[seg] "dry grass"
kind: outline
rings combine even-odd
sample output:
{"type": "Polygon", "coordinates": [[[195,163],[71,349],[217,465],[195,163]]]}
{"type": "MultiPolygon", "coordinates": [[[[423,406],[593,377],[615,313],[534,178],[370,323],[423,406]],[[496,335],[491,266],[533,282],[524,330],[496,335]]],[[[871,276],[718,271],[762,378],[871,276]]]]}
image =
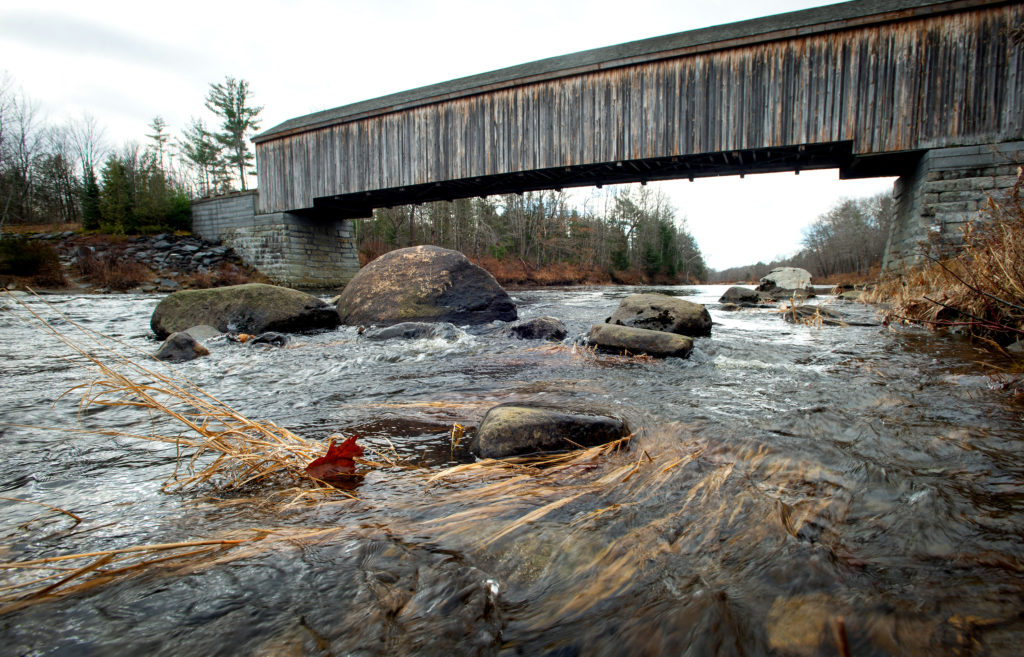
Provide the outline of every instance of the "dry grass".
{"type": "Polygon", "coordinates": [[[179,433],[134,434],[117,429],[92,429],[74,430],[101,435],[172,444],[179,450],[179,469],[164,488],[177,490],[202,487],[230,490],[270,480],[281,480],[308,485],[325,492],[337,490],[305,474],[305,467],[313,459],[322,455],[325,448],[319,442],[306,439],[268,421],[251,420],[146,354],[141,353],[75,323],[48,304],[48,308],[77,330],[84,344],[57,330],[33,308],[9,296],[49,333],[81,358],[83,363],[98,369],[98,377],[90,383],[77,386],[65,393],[82,392],[80,410],[95,406],[138,408],[169,418],[178,426],[179,433]]]}
{"type": "Polygon", "coordinates": [[[1005,199],[999,200],[989,199],[983,221],[972,221],[964,225],[962,245],[953,256],[941,259],[927,254],[927,264],[881,282],[864,297],[869,302],[887,304],[886,320],[922,324],[932,327],[960,327],[974,336],[1002,344],[1024,337],[1024,201],[1021,196],[1024,179],[1024,170],[1018,169],[1018,180],[1005,199]]]}
{"type": "Polygon", "coordinates": [[[536,286],[561,285],[605,284],[612,282],[609,273],[596,267],[565,262],[557,262],[539,267],[518,258],[499,259],[486,256],[473,259],[473,262],[488,271],[502,285],[536,286]]]}
{"type": "Polygon", "coordinates": [[[90,252],[80,256],[77,263],[79,273],[89,282],[94,285],[120,291],[128,290],[153,279],[155,275],[149,268],[134,260],[125,256],[121,253],[111,253],[102,258],[98,258],[90,252]]]}

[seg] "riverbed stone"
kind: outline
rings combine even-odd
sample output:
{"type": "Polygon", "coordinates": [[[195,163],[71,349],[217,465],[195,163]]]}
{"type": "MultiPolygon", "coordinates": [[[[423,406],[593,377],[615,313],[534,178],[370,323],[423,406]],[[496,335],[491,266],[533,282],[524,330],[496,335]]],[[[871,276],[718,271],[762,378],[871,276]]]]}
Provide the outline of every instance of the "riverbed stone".
{"type": "Polygon", "coordinates": [[[753,289],[739,286],[732,286],[719,298],[719,303],[748,304],[757,305],[767,300],[765,296],[753,289]]]}
{"type": "Polygon", "coordinates": [[[543,316],[521,321],[508,327],[508,334],[519,339],[560,341],[567,336],[567,330],[563,322],[556,318],[548,316],[543,316]]]}
{"type": "Polygon", "coordinates": [[[488,323],[496,320],[511,321],[517,318],[516,307],[507,293],[488,272],[471,262],[460,252],[435,246],[416,246],[392,251],[378,258],[362,268],[343,290],[337,304],[342,323],[351,325],[370,324],[386,325],[409,321],[450,322],[459,325],[488,323]]]}
{"type": "Polygon", "coordinates": [[[490,409],[483,419],[472,446],[472,451],[482,458],[501,458],[521,454],[549,451],[563,451],[604,444],[628,435],[629,431],[625,422],[618,418],[597,413],[573,412],[549,407],[518,404],[503,404],[490,409]]]}
{"type": "Polygon", "coordinates": [[[456,326],[448,322],[437,323],[421,322],[404,322],[379,329],[366,330],[362,335],[366,339],[380,341],[392,339],[403,339],[407,340],[420,339],[439,338],[449,341],[455,341],[464,334],[456,326]]]}
{"type": "Polygon", "coordinates": [[[271,285],[251,283],[247,284],[200,290],[182,290],[169,295],[160,301],[151,318],[151,328],[158,337],[165,337],[174,331],[182,331],[199,324],[207,324],[222,332],[237,332],[255,334],[271,331],[291,333],[333,328],[340,323],[335,309],[316,297],[293,289],[271,285]]]}
{"type": "Polygon", "coordinates": [[[177,362],[183,362],[192,360],[210,353],[208,349],[187,332],[176,332],[169,335],[154,354],[155,358],[162,361],[177,362]]]}
{"type": "Polygon", "coordinates": [[[606,322],[611,324],[671,333],[688,336],[707,336],[711,334],[712,321],[707,309],[702,305],[681,299],[659,294],[634,294],[623,299],[617,309],[606,322]]]}
{"type": "Polygon", "coordinates": [[[815,296],[811,283],[813,276],[805,269],[793,267],[780,267],[772,270],[759,280],[759,284],[756,290],[773,300],[779,300],[789,298],[809,298],[815,296]]]}
{"type": "Polygon", "coordinates": [[[593,325],[589,334],[589,342],[601,351],[616,353],[646,354],[658,358],[673,357],[686,358],[692,350],[693,340],[689,337],[667,332],[610,324],[593,325]]]}
{"type": "Polygon", "coordinates": [[[185,331],[195,339],[204,342],[222,335],[222,332],[212,326],[203,324],[187,328],[185,331]]]}

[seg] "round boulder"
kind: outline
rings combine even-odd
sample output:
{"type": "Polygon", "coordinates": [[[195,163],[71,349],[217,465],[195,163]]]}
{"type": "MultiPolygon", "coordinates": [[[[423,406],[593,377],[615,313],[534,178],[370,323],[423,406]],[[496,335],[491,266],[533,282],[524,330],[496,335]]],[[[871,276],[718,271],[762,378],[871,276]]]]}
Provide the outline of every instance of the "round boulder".
{"type": "Polygon", "coordinates": [[[781,267],[772,270],[766,275],[760,279],[759,284],[756,290],[765,294],[773,300],[778,300],[788,298],[809,298],[815,296],[811,283],[811,275],[806,269],[791,267],[781,267]]]}
{"type": "Polygon", "coordinates": [[[673,357],[686,358],[692,350],[693,342],[691,338],[672,333],[610,324],[593,325],[589,334],[589,342],[603,352],[619,353],[646,354],[657,358],[673,357]]]}
{"type": "Polygon", "coordinates": [[[711,332],[712,321],[709,313],[703,305],[680,299],[659,294],[634,294],[623,299],[618,308],[606,322],[611,324],[691,336],[708,336],[711,332]]]}
{"type": "Polygon", "coordinates": [[[335,309],[315,296],[284,287],[262,284],[246,284],[210,289],[177,291],[161,300],[151,317],[151,328],[158,337],[165,337],[173,332],[186,330],[200,324],[207,324],[224,333],[231,332],[258,334],[268,331],[298,332],[338,327],[339,318],[335,309]]]}
{"type": "Polygon", "coordinates": [[[482,458],[501,458],[514,455],[547,451],[563,451],[604,444],[628,435],[629,429],[623,420],[605,415],[572,412],[540,406],[504,404],[490,409],[484,418],[474,440],[472,451],[482,458]]]}
{"type": "Polygon", "coordinates": [[[189,361],[201,356],[210,354],[208,349],[187,332],[176,332],[169,335],[154,355],[157,360],[175,362],[189,361]]]}
{"type": "Polygon", "coordinates": [[[336,306],[342,322],[349,325],[370,324],[387,325],[411,321],[449,322],[459,325],[488,323],[495,320],[511,321],[517,318],[516,307],[508,295],[488,272],[472,263],[460,252],[435,246],[416,246],[392,251],[378,258],[360,270],[341,293],[336,306]]]}

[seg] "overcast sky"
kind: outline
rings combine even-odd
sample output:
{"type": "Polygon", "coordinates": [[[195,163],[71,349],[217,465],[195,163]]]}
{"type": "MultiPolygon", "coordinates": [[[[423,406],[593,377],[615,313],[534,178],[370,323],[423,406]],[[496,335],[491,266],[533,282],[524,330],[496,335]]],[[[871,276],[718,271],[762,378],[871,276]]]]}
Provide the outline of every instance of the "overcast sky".
{"type": "MultiPolygon", "coordinates": [[[[655,36],[827,4],[810,0],[651,0],[549,0],[489,1],[447,0],[331,2],[324,0],[218,2],[183,0],[169,3],[62,0],[4,0],[0,13],[0,65],[54,123],[89,112],[104,126],[109,142],[142,141],[153,116],[162,115],[176,137],[192,116],[208,118],[203,103],[209,84],[230,75],[250,81],[254,104],[263,105],[262,129],[303,114],[538,59],[655,36]]],[[[656,183],[669,193],[712,267],[722,268],[771,259],[796,250],[804,227],[844,196],[857,197],[891,190],[892,179],[840,181],[836,171],[702,179],[656,183]]]]}

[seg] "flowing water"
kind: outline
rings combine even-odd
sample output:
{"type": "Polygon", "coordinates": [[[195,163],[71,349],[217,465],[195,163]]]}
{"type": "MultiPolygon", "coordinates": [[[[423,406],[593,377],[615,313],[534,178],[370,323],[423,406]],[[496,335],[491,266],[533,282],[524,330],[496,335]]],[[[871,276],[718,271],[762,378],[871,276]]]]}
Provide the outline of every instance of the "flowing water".
{"type": "MultiPolygon", "coordinates": [[[[296,338],[285,348],[212,341],[210,356],[175,366],[176,371],[250,418],[270,420],[310,439],[358,432],[366,445],[394,449],[410,467],[372,467],[350,497],[288,497],[271,482],[226,495],[214,490],[162,492],[178,461],[174,446],[60,431],[84,425],[140,433],[169,430],[167,421],[136,408],[79,408],[80,393],[61,394],[93,376],[10,299],[0,317],[0,496],[54,505],[82,519],[19,501],[0,499],[0,560],[9,562],[147,544],[214,539],[260,528],[291,539],[244,545],[182,567],[149,569],[0,616],[0,655],[664,655],[1016,655],[1024,642],[1024,411],[990,374],[992,357],[954,338],[874,326],[814,327],[786,324],[773,309],[722,312],[716,302],[724,287],[665,290],[708,305],[715,323],[711,337],[698,339],[690,359],[645,360],[593,355],[572,345],[594,323],[603,321],[633,288],[580,288],[515,292],[521,318],[553,315],[565,321],[571,336],[561,345],[511,340],[496,326],[467,328],[454,340],[367,341],[351,327],[296,338]],[[511,401],[596,406],[625,419],[636,434],[629,448],[556,468],[480,469],[431,482],[432,475],[471,459],[450,444],[452,424],[475,427],[491,405],[511,401]]],[[[68,319],[149,353],[156,349],[147,324],[158,299],[150,295],[47,296],[68,319]]],[[[871,309],[851,303],[842,310],[854,319],[871,320],[871,309]]],[[[37,300],[27,303],[50,318],[55,313],[37,300]]],[[[70,334],[77,329],[58,317],[53,326],[70,334]]],[[[27,574],[4,573],[0,587],[27,574]]]]}

